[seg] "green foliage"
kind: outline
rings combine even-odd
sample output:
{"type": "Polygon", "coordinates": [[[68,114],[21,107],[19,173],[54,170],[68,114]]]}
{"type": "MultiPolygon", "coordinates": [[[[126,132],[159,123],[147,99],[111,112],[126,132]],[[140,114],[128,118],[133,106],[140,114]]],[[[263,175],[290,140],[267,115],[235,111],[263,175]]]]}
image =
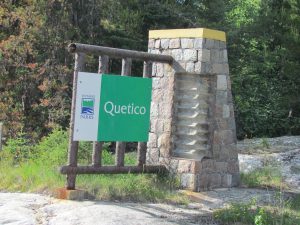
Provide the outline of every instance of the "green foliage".
{"type": "Polygon", "coordinates": [[[228,209],[223,209],[216,211],[214,215],[215,219],[222,221],[229,224],[229,223],[240,222],[248,224],[251,224],[255,215],[258,212],[252,208],[256,205],[256,202],[254,198],[252,201],[247,204],[243,203],[235,203],[231,205],[228,209]]]}
{"type": "MultiPolygon", "coordinates": [[[[22,133],[18,138],[9,140],[4,148],[0,153],[0,190],[15,191],[45,191],[50,192],[55,188],[64,186],[65,176],[59,174],[58,169],[61,165],[64,165],[67,161],[68,133],[60,128],[55,128],[49,135],[45,137],[38,143],[34,145],[30,145],[24,138],[26,134],[22,133]]],[[[85,189],[93,196],[97,199],[112,200],[125,200],[136,201],[167,202],[184,203],[188,202],[187,197],[173,191],[180,186],[178,180],[165,174],[152,175],[146,174],[119,174],[115,175],[79,175],[77,178],[77,187],[85,189]]],[[[92,147],[91,143],[85,142],[81,142],[79,151],[80,163],[86,165],[90,163],[92,155],[91,151],[92,147]]],[[[103,164],[108,165],[114,164],[115,156],[107,150],[110,143],[104,143],[104,148],[102,152],[102,160],[103,164]]],[[[137,156],[135,152],[125,153],[125,165],[135,165],[137,156]]]]}
{"type": "Polygon", "coordinates": [[[300,86],[300,79],[296,74],[299,69],[299,48],[294,46],[299,46],[299,29],[300,25],[299,14],[300,1],[289,0],[285,1],[270,0],[266,1],[231,1],[230,11],[226,14],[229,21],[229,43],[228,47],[233,86],[233,92],[235,101],[237,124],[237,134],[239,138],[258,136],[278,136],[288,134],[298,134],[300,129],[299,124],[300,111],[299,104],[299,90],[296,86],[300,86]],[[293,114],[289,117],[290,111],[293,114]]]}
{"type": "MultiPolygon", "coordinates": [[[[64,128],[68,127],[70,115],[73,58],[66,50],[67,43],[76,42],[147,51],[148,29],[205,27],[227,31],[227,44],[237,127],[238,138],[265,136],[276,136],[290,134],[300,134],[300,78],[299,74],[300,66],[300,2],[296,0],[208,0],[198,1],[194,0],[166,1],[126,0],[122,1],[114,0],[105,1],[99,0],[88,0],[83,3],[79,1],[61,0],[46,1],[26,0],[15,1],[3,0],[0,4],[0,22],[1,26],[0,39],[0,121],[5,121],[6,136],[15,138],[22,129],[37,141],[58,124],[64,128]]],[[[97,71],[98,57],[87,56],[86,71],[97,71]]],[[[110,72],[120,74],[120,60],[111,60],[110,72]]],[[[142,64],[134,62],[132,73],[139,76],[142,72],[142,64]]]]}
{"type": "Polygon", "coordinates": [[[42,139],[38,144],[34,146],[34,150],[36,154],[34,158],[30,159],[37,163],[39,163],[45,166],[45,165],[52,166],[56,166],[63,165],[67,161],[68,139],[68,133],[59,128],[56,128],[47,136],[43,138],[42,139]]]}
{"type": "Polygon", "coordinates": [[[278,204],[271,206],[259,206],[254,199],[248,203],[236,203],[232,204],[227,208],[222,209],[218,210],[214,213],[214,218],[219,221],[222,221],[222,224],[231,225],[229,224],[237,223],[253,225],[270,225],[274,224],[283,225],[288,225],[299,224],[300,220],[300,211],[295,208],[288,208],[285,204],[283,205],[278,204]]]}
{"type": "Polygon", "coordinates": [[[255,215],[254,220],[255,225],[267,225],[267,214],[265,210],[266,209],[260,208],[257,214],[255,215]]]}
{"type": "Polygon", "coordinates": [[[8,139],[7,143],[4,147],[3,152],[7,152],[7,155],[9,155],[13,157],[11,158],[14,164],[19,163],[29,159],[34,153],[34,151],[30,143],[29,139],[25,137],[25,133],[21,131],[22,132],[18,132],[17,137],[14,139],[8,139]]]}

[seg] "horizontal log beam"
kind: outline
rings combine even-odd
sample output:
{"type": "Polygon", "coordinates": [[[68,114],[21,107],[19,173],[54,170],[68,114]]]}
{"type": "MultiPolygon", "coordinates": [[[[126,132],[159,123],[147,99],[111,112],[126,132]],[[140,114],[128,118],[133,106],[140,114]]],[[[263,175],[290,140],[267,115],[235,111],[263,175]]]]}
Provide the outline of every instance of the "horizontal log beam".
{"type": "Polygon", "coordinates": [[[145,165],[143,166],[122,166],[124,167],[108,166],[97,167],[89,166],[79,166],[75,167],[69,166],[62,166],[60,169],[60,173],[63,174],[117,174],[124,173],[122,174],[131,173],[162,173],[167,171],[166,167],[161,165],[145,165]]]}
{"type": "Polygon", "coordinates": [[[91,45],[76,43],[70,43],[68,47],[69,52],[74,53],[78,53],[80,52],[88,54],[102,55],[106,55],[113,58],[129,58],[137,60],[147,61],[158,62],[167,63],[171,64],[173,61],[173,57],[168,55],[161,55],[149,53],[145,52],[114,48],[99,46],[91,45]]]}

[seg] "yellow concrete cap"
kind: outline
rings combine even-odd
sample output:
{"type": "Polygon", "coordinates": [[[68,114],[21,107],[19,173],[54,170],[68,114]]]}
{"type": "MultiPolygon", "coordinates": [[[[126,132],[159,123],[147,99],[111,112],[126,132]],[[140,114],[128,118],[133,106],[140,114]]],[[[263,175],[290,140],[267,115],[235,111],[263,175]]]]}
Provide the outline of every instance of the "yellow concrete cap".
{"type": "Polygon", "coordinates": [[[149,39],[168,38],[204,38],[222,41],[226,42],[226,37],[225,32],[221,31],[204,28],[193,28],[189,29],[178,29],[158,30],[150,30],[149,33],[149,39]]]}

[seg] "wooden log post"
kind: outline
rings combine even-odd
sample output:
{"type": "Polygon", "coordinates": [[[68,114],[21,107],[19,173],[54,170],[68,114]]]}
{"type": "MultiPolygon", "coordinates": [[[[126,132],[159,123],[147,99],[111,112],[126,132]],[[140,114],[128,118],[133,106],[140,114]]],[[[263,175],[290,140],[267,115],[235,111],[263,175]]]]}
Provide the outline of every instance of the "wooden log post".
{"type": "Polygon", "coordinates": [[[2,136],[3,130],[3,124],[4,123],[0,122],[0,152],[2,149],[2,142],[3,134],[2,136]]]}
{"type": "Polygon", "coordinates": [[[143,167],[137,166],[122,166],[124,167],[108,166],[97,167],[89,166],[78,166],[74,167],[66,166],[61,167],[60,172],[63,174],[106,174],[135,173],[163,173],[168,171],[164,165],[144,165],[143,167]]]}
{"type": "Polygon", "coordinates": [[[119,58],[126,59],[128,58],[138,60],[146,61],[159,62],[172,64],[174,60],[172,56],[168,55],[162,55],[145,52],[129,50],[125,49],[120,49],[107,47],[91,45],[76,43],[70,43],[68,47],[69,52],[73,53],[78,52],[76,53],[80,52],[88,54],[101,55],[106,55],[112,58],[119,58]]]}
{"type": "MultiPolygon", "coordinates": [[[[125,166],[124,165],[124,161],[125,153],[126,143],[124,142],[117,142],[116,145],[116,166],[121,167],[125,166]]],[[[131,74],[131,70],[132,60],[129,58],[124,58],[126,59],[122,59],[122,70],[121,75],[124,76],[128,76],[131,74]]]]}
{"type": "MultiPolygon", "coordinates": [[[[103,142],[99,142],[95,141],[97,142],[93,142],[93,150],[92,161],[92,165],[95,167],[100,167],[102,164],[102,150],[103,142]]],[[[109,62],[109,57],[104,55],[103,56],[99,56],[99,62],[98,73],[108,73],[109,69],[108,70],[109,62]]]]}
{"type": "MultiPolygon", "coordinates": [[[[146,158],[147,142],[139,142],[138,145],[138,151],[137,149],[138,155],[138,166],[143,166],[146,162],[146,158]]],[[[143,77],[146,78],[151,78],[152,74],[152,62],[144,62],[143,73],[143,77]]]]}
{"type": "MultiPolygon", "coordinates": [[[[77,159],[79,141],[73,141],[74,127],[75,113],[76,97],[77,91],[77,87],[78,73],[84,69],[85,55],[84,53],[76,53],[75,56],[75,62],[73,80],[72,103],[71,106],[70,131],[69,138],[68,161],[68,166],[75,167],[77,166],[77,159]]],[[[67,174],[67,178],[66,189],[70,190],[74,190],[75,188],[76,178],[76,174],[67,174]]]]}

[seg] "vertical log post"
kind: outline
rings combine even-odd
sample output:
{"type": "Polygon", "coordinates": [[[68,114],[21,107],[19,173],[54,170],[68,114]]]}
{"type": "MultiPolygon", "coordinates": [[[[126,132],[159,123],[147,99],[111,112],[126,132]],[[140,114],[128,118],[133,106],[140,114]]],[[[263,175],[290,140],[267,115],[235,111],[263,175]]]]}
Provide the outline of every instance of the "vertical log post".
{"type": "Polygon", "coordinates": [[[2,136],[3,128],[3,124],[4,123],[0,122],[0,152],[2,149],[2,136]]]}
{"type": "MultiPolygon", "coordinates": [[[[95,141],[97,142],[93,142],[93,150],[92,161],[92,165],[95,167],[100,167],[102,164],[102,150],[103,142],[99,142],[95,141]]],[[[108,73],[109,59],[109,57],[104,55],[103,56],[99,56],[99,62],[98,73],[108,73]]]]}
{"type": "MultiPolygon", "coordinates": [[[[70,129],[69,141],[68,158],[68,165],[74,167],[78,166],[77,165],[77,159],[79,141],[73,141],[74,128],[75,110],[76,100],[77,88],[78,72],[83,71],[84,67],[85,58],[85,54],[81,53],[76,53],[75,56],[75,63],[73,79],[72,103],[71,108],[70,129]]],[[[66,188],[69,190],[75,190],[76,174],[67,174],[67,181],[66,188]]]]}
{"type": "MultiPolygon", "coordinates": [[[[116,166],[120,167],[124,166],[124,161],[125,153],[126,143],[124,142],[117,142],[116,145],[116,166]]],[[[122,59],[122,70],[121,75],[124,76],[129,76],[131,73],[131,68],[132,60],[129,58],[124,58],[126,59],[122,59]]]]}
{"type": "MultiPolygon", "coordinates": [[[[143,166],[146,162],[146,158],[147,142],[139,142],[138,145],[138,166],[143,166]]],[[[144,62],[143,73],[143,77],[146,78],[151,78],[152,74],[152,62],[144,62]]]]}

